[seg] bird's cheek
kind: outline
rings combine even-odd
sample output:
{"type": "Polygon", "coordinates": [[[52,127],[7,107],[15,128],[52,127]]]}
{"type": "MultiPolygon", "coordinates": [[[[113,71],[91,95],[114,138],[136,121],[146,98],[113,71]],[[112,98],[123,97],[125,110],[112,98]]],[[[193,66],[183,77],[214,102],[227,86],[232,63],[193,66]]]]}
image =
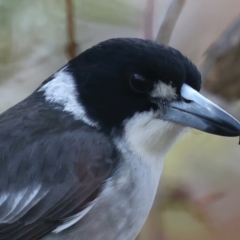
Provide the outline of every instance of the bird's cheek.
{"type": "Polygon", "coordinates": [[[138,151],[140,155],[147,153],[153,156],[159,156],[159,155],[163,156],[169,149],[175,141],[184,128],[182,125],[177,124],[167,121],[162,120],[158,118],[158,114],[155,112],[147,112],[138,114],[127,122],[125,126],[125,134],[128,144],[134,148],[137,153],[138,151]]]}

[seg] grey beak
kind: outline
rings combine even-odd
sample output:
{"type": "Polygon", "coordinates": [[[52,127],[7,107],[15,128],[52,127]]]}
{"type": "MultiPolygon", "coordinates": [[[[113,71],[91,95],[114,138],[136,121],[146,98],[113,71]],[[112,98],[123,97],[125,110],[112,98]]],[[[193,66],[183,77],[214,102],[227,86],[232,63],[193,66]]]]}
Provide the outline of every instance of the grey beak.
{"type": "Polygon", "coordinates": [[[181,95],[182,99],[178,101],[174,101],[167,105],[164,113],[161,119],[181,124],[187,126],[209,133],[222,136],[230,136],[232,137],[240,135],[240,122],[233,117],[222,109],[210,101],[192,88],[188,84],[183,84],[181,91],[181,95]]]}

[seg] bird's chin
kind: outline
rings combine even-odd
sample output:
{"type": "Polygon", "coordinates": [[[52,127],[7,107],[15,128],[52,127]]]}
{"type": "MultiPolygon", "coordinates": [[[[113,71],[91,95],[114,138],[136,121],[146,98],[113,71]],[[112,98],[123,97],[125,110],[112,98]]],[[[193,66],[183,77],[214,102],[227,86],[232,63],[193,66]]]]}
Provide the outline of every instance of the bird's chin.
{"type": "MultiPolygon", "coordinates": [[[[164,146],[166,153],[170,150],[175,143],[182,138],[191,133],[191,129],[190,127],[179,124],[178,123],[168,122],[167,127],[163,134],[164,134],[164,139],[165,137],[164,144],[165,146],[164,146]]],[[[163,146],[163,143],[161,143],[162,144],[163,146]]],[[[162,121],[161,119],[160,121],[162,121]]]]}
{"type": "Polygon", "coordinates": [[[124,137],[129,144],[140,154],[144,152],[156,156],[160,156],[158,155],[164,156],[173,144],[188,128],[182,125],[168,121],[163,120],[158,117],[162,114],[159,112],[148,111],[150,112],[144,112],[135,114],[131,119],[129,119],[124,122],[124,131],[125,135],[124,137]]]}

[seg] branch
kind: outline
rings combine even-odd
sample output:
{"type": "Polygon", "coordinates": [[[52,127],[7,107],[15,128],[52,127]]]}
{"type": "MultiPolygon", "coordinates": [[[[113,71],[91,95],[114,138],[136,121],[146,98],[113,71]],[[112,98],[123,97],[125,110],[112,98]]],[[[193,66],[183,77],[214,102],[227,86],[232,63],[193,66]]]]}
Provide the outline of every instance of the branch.
{"type": "Polygon", "coordinates": [[[146,3],[145,15],[144,20],[145,18],[144,25],[144,35],[145,39],[153,40],[154,39],[153,34],[153,22],[154,12],[154,8],[155,0],[147,0],[146,3]]]}
{"type": "Polygon", "coordinates": [[[206,59],[203,64],[202,69],[202,73],[204,81],[203,85],[206,90],[210,92],[218,95],[228,100],[236,100],[240,98],[240,68],[239,70],[240,62],[240,15],[224,32],[210,47],[206,53],[206,59]]]}
{"type": "Polygon", "coordinates": [[[156,42],[161,43],[168,45],[174,28],[180,14],[185,4],[186,0],[172,0],[169,6],[165,16],[159,30],[156,38],[156,42]]]}
{"type": "Polygon", "coordinates": [[[65,0],[66,2],[66,14],[67,14],[66,18],[67,32],[67,36],[68,42],[66,48],[68,56],[69,54],[70,59],[76,57],[77,55],[77,50],[78,46],[75,40],[75,24],[74,19],[73,4],[72,0],[65,0]]]}

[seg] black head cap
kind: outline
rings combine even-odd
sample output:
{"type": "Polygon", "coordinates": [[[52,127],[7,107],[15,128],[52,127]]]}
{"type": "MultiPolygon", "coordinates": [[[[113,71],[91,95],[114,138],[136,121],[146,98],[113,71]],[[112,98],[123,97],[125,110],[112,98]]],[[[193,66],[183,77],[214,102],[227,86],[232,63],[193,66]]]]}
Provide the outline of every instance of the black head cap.
{"type": "Polygon", "coordinates": [[[109,128],[121,125],[122,121],[130,117],[137,112],[147,111],[155,107],[149,100],[149,93],[152,89],[155,83],[161,81],[167,84],[171,84],[176,90],[176,93],[179,94],[182,84],[186,83],[198,91],[200,90],[201,84],[201,76],[194,64],[177,50],[170,47],[158,44],[154,41],[131,38],[117,38],[104,41],[80,54],[78,57],[70,61],[67,69],[74,77],[78,87],[80,100],[86,108],[87,114],[93,119],[97,121],[103,126],[109,128]],[[137,91],[132,87],[131,80],[135,78],[141,78],[146,81],[142,86],[143,90],[146,84],[146,91],[137,91]]]}

